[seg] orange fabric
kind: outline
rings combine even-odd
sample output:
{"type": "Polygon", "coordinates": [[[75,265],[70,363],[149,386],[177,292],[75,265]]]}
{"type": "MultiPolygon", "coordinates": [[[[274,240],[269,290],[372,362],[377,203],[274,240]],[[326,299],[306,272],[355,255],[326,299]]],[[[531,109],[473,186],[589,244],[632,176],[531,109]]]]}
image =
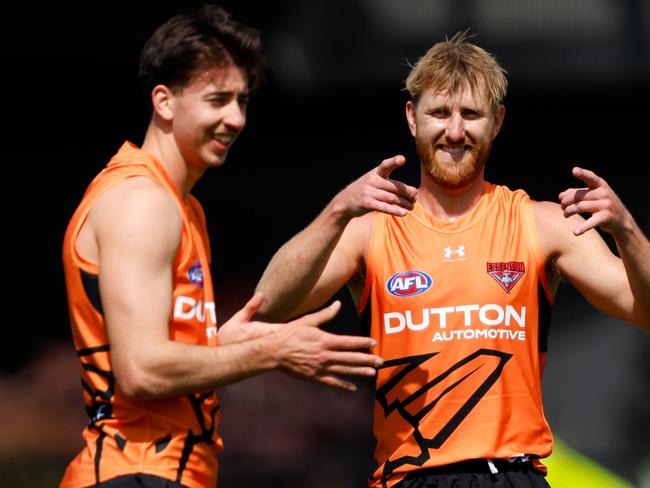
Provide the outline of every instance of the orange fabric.
{"type": "Polygon", "coordinates": [[[200,204],[191,196],[184,203],[161,165],[152,157],[129,143],[125,143],[104,169],[91,183],[69,224],[64,239],[63,258],[73,339],[80,361],[83,396],[90,420],[83,433],[86,446],[67,468],[61,487],[85,487],[125,474],[144,473],[163,477],[196,488],[217,485],[217,454],[224,446],[216,431],[219,414],[219,405],[214,392],[155,400],[133,400],[126,397],[115,384],[111,364],[110,350],[100,303],[92,300],[93,291],[98,297],[97,279],[100,266],[84,259],[78,252],[76,244],[77,236],[94,202],[105,190],[131,177],[142,176],[150,178],[166,190],[176,201],[182,220],[182,238],[174,263],[173,286],[173,305],[170,311],[169,335],[172,340],[185,343],[212,346],[217,346],[216,316],[209,266],[210,261],[209,246],[204,215],[200,204]]]}
{"type": "Polygon", "coordinates": [[[379,213],[374,214],[372,235],[366,263],[366,285],[358,308],[371,318],[371,336],[378,341],[373,353],[381,355],[385,362],[377,376],[374,427],[377,444],[375,455],[378,465],[370,486],[393,486],[411,471],[477,458],[505,458],[522,454],[546,457],[552,450],[552,436],[542,410],[541,381],[546,348],[545,337],[551,300],[532,210],[532,202],[524,192],[488,184],[484,195],[469,213],[452,222],[441,221],[426,212],[419,204],[403,219],[379,213]]]}

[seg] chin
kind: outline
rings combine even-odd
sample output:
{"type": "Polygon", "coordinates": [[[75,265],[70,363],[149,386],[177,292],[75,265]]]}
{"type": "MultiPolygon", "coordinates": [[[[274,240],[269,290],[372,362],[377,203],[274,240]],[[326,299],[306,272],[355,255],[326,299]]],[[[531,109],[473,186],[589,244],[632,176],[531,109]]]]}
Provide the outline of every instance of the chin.
{"type": "Polygon", "coordinates": [[[468,185],[478,177],[479,177],[482,171],[482,165],[478,165],[473,161],[453,164],[436,162],[429,162],[425,164],[425,171],[433,180],[437,184],[445,188],[452,189],[457,189],[462,188],[468,185]]]}
{"type": "Polygon", "coordinates": [[[224,165],[226,161],[227,153],[217,154],[212,153],[201,159],[205,168],[215,168],[224,165]]]}

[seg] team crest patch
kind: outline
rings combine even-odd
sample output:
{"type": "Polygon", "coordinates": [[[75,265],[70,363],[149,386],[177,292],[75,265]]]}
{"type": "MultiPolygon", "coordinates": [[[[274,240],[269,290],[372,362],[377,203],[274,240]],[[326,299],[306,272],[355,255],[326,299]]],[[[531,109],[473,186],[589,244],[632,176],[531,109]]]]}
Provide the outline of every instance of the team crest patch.
{"type": "Polygon", "coordinates": [[[203,288],[204,284],[204,276],[202,267],[200,261],[196,261],[191,267],[188,272],[188,276],[191,282],[195,284],[198,288],[203,288]]]}
{"type": "Polygon", "coordinates": [[[494,262],[496,263],[487,262],[487,272],[508,294],[515,285],[522,277],[525,273],[525,262],[518,262],[512,261],[510,262],[494,262]]]}
{"type": "Polygon", "coordinates": [[[396,273],[386,282],[386,288],[388,292],[395,296],[402,297],[414,296],[422,293],[428,290],[432,284],[432,278],[427,274],[421,271],[413,270],[396,273]]]}

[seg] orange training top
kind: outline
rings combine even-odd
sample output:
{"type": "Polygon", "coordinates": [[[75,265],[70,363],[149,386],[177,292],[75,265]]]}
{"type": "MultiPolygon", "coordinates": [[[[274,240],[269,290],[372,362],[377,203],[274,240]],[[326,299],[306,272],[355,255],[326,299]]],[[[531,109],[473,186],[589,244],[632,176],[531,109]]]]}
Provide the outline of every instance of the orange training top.
{"type": "Polygon", "coordinates": [[[552,448],[552,436],[542,410],[541,379],[545,360],[551,300],[530,199],[523,191],[487,184],[485,194],[470,212],[454,221],[442,221],[429,214],[419,205],[403,219],[375,212],[366,265],[366,283],[359,307],[371,320],[371,336],[378,341],[372,352],[383,357],[385,361],[377,375],[374,429],[377,444],[375,455],[378,465],[370,486],[393,486],[412,471],[466,460],[531,455],[540,471],[546,470],[537,459],[549,456],[552,448]]]}
{"type": "Polygon", "coordinates": [[[173,270],[173,304],[169,321],[169,336],[173,341],[210,346],[217,346],[216,314],[209,265],[210,261],[209,244],[203,211],[197,200],[190,195],[186,202],[182,200],[162,166],[151,156],[129,143],[125,143],[104,169],[91,183],[69,224],[64,238],[63,259],[73,339],[80,362],[84,402],[90,419],[82,434],[87,445],[67,468],[61,487],[87,487],[125,474],[142,473],[163,477],[190,487],[203,488],[217,484],[217,454],[224,446],[216,431],[219,414],[219,405],[214,391],[154,400],[134,400],[126,397],[116,384],[111,364],[110,345],[107,338],[98,285],[99,265],[85,259],[79,254],[76,243],[78,234],[94,202],[107,189],[131,177],[147,177],[157,183],[169,193],[177,204],[182,221],[182,235],[173,270]]]}

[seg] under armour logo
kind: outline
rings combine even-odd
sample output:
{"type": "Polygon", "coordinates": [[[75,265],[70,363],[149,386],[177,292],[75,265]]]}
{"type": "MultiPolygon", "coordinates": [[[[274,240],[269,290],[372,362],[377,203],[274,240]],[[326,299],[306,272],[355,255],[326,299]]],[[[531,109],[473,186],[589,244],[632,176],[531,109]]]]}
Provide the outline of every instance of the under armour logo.
{"type": "Polygon", "coordinates": [[[465,248],[463,245],[459,245],[457,249],[453,249],[450,247],[446,247],[444,250],[444,258],[448,259],[455,258],[461,258],[465,257],[465,248]]]}

